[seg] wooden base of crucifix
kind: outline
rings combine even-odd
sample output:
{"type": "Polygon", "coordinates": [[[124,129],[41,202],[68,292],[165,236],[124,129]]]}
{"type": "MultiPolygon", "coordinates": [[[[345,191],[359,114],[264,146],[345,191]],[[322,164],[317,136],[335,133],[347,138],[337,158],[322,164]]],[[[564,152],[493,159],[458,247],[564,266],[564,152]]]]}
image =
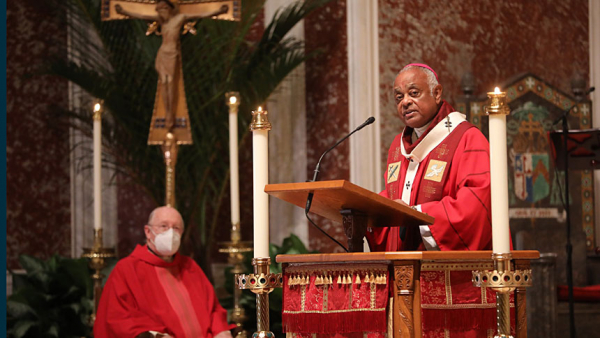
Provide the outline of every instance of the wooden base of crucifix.
{"type": "Polygon", "coordinates": [[[177,160],[178,146],[177,139],[173,133],[169,132],[165,135],[164,142],[160,145],[163,153],[166,168],[165,177],[165,205],[175,208],[176,199],[175,198],[175,168],[177,160]]]}

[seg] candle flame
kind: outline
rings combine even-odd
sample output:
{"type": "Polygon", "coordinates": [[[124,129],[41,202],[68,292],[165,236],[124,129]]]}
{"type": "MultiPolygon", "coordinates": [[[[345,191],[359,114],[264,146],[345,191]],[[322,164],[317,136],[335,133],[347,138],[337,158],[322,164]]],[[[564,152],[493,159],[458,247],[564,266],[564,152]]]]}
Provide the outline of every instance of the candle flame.
{"type": "Polygon", "coordinates": [[[94,112],[98,112],[101,110],[101,106],[100,103],[96,103],[94,106],[94,112]]]}
{"type": "Polygon", "coordinates": [[[260,112],[262,112],[262,108],[260,105],[258,108],[259,113],[260,112]]]}
{"type": "Polygon", "coordinates": [[[237,97],[235,96],[231,96],[229,100],[230,104],[235,104],[237,101],[237,97]]]}
{"type": "Polygon", "coordinates": [[[494,92],[494,94],[500,94],[501,92],[499,88],[500,87],[495,87],[494,92]]]}

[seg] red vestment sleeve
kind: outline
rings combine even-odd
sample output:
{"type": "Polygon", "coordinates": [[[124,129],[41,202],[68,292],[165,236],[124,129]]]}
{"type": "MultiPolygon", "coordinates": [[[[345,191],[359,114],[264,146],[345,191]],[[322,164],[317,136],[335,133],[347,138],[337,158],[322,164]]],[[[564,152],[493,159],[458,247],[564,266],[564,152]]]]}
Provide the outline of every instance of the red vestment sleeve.
{"type": "Polygon", "coordinates": [[[131,285],[126,281],[128,280],[134,284],[139,284],[136,279],[125,279],[126,274],[135,274],[135,271],[127,271],[130,266],[119,262],[112,271],[103,290],[103,294],[101,298],[94,327],[94,337],[99,338],[136,337],[138,334],[149,331],[167,332],[167,328],[159,322],[155,320],[142,310],[150,304],[139,304],[138,299],[145,299],[145,295],[140,291],[144,289],[139,285],[131,285]]]}
{"type": "Polygon", "coordinates": [[[439,201],[426,202],[421,204],[422,211],[435,218],[434,224],[429,227],[434,238],[441,250],[490,250],[492,243],[491,218],[490,171],[489,152],[489,143],[477,128],[470,128],[462,137],[453,157],[448,180],[444,186],[443,193],[443,198],[439,201]]]}

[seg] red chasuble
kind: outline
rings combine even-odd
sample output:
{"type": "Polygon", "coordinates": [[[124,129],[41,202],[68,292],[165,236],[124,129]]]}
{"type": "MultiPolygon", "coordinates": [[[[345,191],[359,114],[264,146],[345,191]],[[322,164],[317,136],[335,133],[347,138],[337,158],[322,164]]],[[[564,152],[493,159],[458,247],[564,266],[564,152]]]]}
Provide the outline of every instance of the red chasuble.
{"type": "Polygon", "coordinates": [[[176,253],[173,262],[166,262],[149,251],[147,246],[137,246],[131,255],[119,261],[111,273],[103,290],[94,327],[94,336],[98,338],[111,337],[134,337],[146,331],[155,331],[169,334],[177,338],[210,338],[233,327],[227,324],[227,312],[219,304],[212,286],[201,269],[191,258],[176,253]]]}
{"type": "MultiPolygon", "coordinates": [[[[420,206],[421,210],[435,218],[434,224],[429,226],[432,237],[440,250],[484,250],[491,249],[491,213],[489,143],[480,131],[465,120],[463,115],[452,111],[452,107],[444,101],[438,113],[425,133],[416,142],[410,143],[413,128],[405,128],[402,134],[396,136],[390,148],[388,158],[388,169],[385,173],[386,188],[381,194],[391,199],[402,199],[409,205],[420,206]]],[[[407,228],[394,227],[390,228],[375,228],[367,236],[371,249],[377,251],[425,250],[419,227],[407,228]]]]}

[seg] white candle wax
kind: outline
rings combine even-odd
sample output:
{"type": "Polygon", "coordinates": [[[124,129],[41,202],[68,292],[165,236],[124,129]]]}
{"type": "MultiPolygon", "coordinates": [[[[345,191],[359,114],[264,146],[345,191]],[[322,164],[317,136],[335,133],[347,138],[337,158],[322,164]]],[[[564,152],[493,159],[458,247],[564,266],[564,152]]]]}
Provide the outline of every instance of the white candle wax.
{"type": "Polygon", "coordinates": [[[254,228],[254,247],[254,258],[265,258],[269,257],[269,205],[268,194],[264,192],[265,187],[268,183],[268,130],[253,130],[253,174],[254,228]]]}
{"type": "Polygon", "coordinates": [[[238,151],[238,138],[237,111],[233,109],[230,109],[229,116],[229,130],[230,162],[230,191],[231,213],[231,223],[236,224],[240,222],[240,209],[239,186],[239,174],[238,151]]]}
{"type": "Polygon", "coordinates": [[[508,208],[508,188],[506,128],[506,115],[502,114],[489,114],[489,121],[490,160],[491,186],[492,220],[493,253],[510,253],[510,239],[508,208]]]}
{"type": "MultiPolygon", "coordinates": [[[[101,179],[101,127],[101,114],[95,111],[93,123],[93,182],[94,204],[94,229],[98,230],[102,228],[101,217],[101,198],[102,194],[101,179]]],[[[101,108],[97,105],[94,110],[98,110],[101,108]]]]}

